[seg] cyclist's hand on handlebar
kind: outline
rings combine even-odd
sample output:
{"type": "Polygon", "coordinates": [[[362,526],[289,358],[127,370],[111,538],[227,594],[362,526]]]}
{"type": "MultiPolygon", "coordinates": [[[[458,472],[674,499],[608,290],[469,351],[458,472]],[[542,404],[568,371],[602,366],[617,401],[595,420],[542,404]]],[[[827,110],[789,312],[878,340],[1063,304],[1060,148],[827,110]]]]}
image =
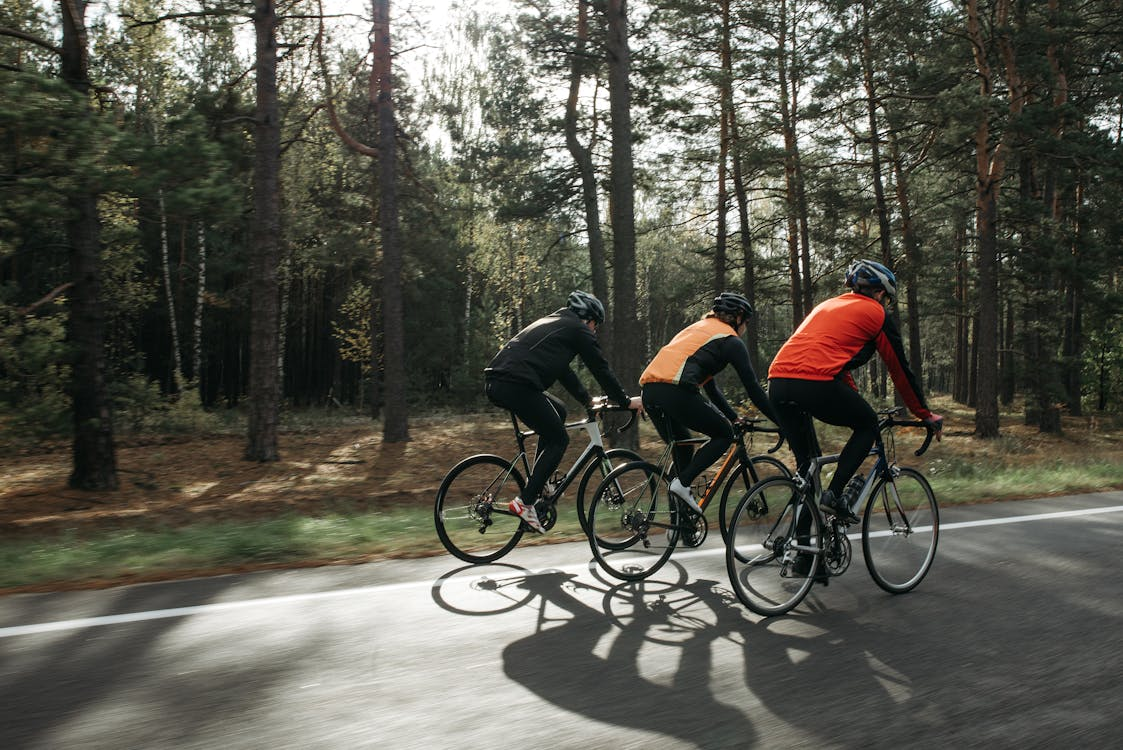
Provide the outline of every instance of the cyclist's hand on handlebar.
{"type": "Polygon", "coordinates": [[[639,414],[644,414],[644,409],[641,396],[631,396],[627,408],[635,411],[639,414]]]}
{"type": "Polygon", "coordinates": [[[939,443],[942,439],[942,432],[944,420],[943,416],[933,412],[929,418],[924,420],[925,424],[934,431],[935,438],[939,443]]]}

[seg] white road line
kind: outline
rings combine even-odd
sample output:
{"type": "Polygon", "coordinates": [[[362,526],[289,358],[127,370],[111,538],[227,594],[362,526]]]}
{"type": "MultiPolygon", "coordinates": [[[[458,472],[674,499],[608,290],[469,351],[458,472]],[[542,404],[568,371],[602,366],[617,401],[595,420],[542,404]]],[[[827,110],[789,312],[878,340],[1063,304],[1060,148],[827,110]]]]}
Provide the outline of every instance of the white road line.
{"type": "MultiPolygon", "coordinates": [[[[362,587],[225,602],[149,611],[93,617],[0,628],[0,639],[19,636],[131,623],[212,613],[230,610],[370,594],[417,588],[430,588],[437,584],[432,581],[414,581],[390,584],[381,584],[362,587]]],[[[1123,505],[1035,514],[995,519],[983,519],[941,525],[941,531],[995,525],[1088,516],[1108,513],[1123,512],[1123,505]]],[[[724,553],[723,548],[676,553],[674,557],[679,560],[724,553]]],[[[587,570],[589,562],[560,569],[587,570]]],[[[527,571],[527,575],[558,572],[558,567],[537,573],[527,571]]]]}

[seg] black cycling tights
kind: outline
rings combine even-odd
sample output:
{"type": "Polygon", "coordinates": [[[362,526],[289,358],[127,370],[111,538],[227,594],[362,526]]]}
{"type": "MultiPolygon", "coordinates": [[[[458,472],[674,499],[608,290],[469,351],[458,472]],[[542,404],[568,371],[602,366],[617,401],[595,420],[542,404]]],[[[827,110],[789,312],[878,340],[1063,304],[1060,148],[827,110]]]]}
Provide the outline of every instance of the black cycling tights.
{"type": "Polygon", "coordinates": [[[878,426],[876,413],[858,392],[841,380],[817,381],[797,379],[776,378],[769,381],[769,397],[773,404],[780,425],[796,459],[798,471],[802,471],[810,459],[821,454],[812,421],[812,417],[829,424],[851,428],[853,433],[841,451],[837,467],[828,487],[839,497],[848,480],[853,476],[867,456],[877,436],[878,426]]]}
{"type": "Polygon", "coordinates": [[[710,440],[694,451],[691,445],[680,446],[675,449],[674,462],[680,482],[689,487],[700,473],[709,467],[727,451],[734,439],[732,424],[718,409],[695,388],[665,383],[648,383],[642,387],[642,397],[645,411],[665,442],[690,438],[692,430],[709,436],[710,440]]]}
{"type": "Polygon", "coordinates": [[[559,465],[568,446],[569,438],[565,426],[567,411],[565,405],[560,399],[531,387],[514,383],[488,379],[485,384],[485,393],[493,404],[510,411],[539,436],[533,468],[527,483],[523,500],[530,504],[537,502],[546,482],[553,474],[559,465]]]}

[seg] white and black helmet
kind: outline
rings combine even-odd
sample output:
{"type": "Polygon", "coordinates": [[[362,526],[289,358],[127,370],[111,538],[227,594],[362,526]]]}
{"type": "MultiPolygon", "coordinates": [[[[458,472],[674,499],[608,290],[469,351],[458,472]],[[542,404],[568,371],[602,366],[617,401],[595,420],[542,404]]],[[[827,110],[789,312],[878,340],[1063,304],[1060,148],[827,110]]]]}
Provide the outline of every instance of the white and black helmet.
{"type": "Polygon", "coordinates": [[[857,290],[863,288],[883,289],[891,299],[895,299],[897,294],[897,280],[892,271],[883,264],[867,259],[861,259],[852,264],[846,272],[845,285],[849,288],[857,290]]]}
{"type": "Polygon", "coordinates": [[[568,295],[567,306],[583,320],[593,320],[598,326],[605,321],[605,307],[594,295],[577,290],[568,295]]]}

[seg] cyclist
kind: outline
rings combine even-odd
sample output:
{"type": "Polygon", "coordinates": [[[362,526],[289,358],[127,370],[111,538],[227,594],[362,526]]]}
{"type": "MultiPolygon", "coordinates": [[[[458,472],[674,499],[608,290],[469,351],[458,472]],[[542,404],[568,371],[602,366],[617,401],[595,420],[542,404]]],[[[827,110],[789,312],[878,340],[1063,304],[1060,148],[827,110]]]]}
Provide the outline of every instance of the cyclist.
{"type": "Polygon", "coordinates": [[[850,266],[845,275],[845,284],[851,291],[825,301],[814,308],[778,352],[769,369],[769,395],[775,407],[778,422],[794,454],[798,471],[803,471],[811,458],[820,454],[812,422],[813,417],[832,425],[850,427],[853,432],[841,451],[835,472],[819,503],[823,511],[848,521],[857,520],[849,508],[859,487],[846,486],[874,445],[878,429],[877,414],[858,392],[850,371],[868,362],[876,350],[885,362],[895,386],[911,412],[934,427],[939,441],[944,418],[928,409],[923,393],[907,361],[898,327],[886,308],[897,296],[897,279],[890,269],[881,263],[861,259],[850,266]]]}
{"type": "Polygon", "coordinates": [[[545,532],[535,507],[547,482],[559,466],[569,442],[565,424],[567,411],[563,401],[545,391],[557,381],[587,409],[592,406],[592,398],[570,365],[575,356],[579,356],[613,402],[620,406],[637,409],[641,408],[640,398],[629,398],[602,354],[595,332],[605,319],[605,307],[595,296],[582,291],[573,291],[568,297],[567,306],[534,322],[515,335],[495,356],[485,370],[485,393],[492,403],[513,413],[539,436],[534,465],[524,491],[527,501],[516,497],[509,505],[510,511],[520,517],[530,528],[539,533],[545,532]]]}
{"type": "Polygon", "coordinates": [[[651,419],[660,435],[666,443],[691,438],[691,429],[710,437],[696,452],[691,445],[676,446],[673,457],[677,473],[668,488],[698,514],[702,512],[691,490],[692,481],[726,452],[734,440],[733,423],[739,419],[713,377],[728,365],[732,365],[751,400],[764,415],[775,422],[772,404],[757,380],[746,345],[740,337],[747,327],[754,311],[746,297],[732,292],[723,292],[714,299],[711,311],[701,319],[682,330],[656,354],[640,377],[641,394],[645,412],[651,419]],[[709,400],[701,395],[702,388],[709,400]]]}

